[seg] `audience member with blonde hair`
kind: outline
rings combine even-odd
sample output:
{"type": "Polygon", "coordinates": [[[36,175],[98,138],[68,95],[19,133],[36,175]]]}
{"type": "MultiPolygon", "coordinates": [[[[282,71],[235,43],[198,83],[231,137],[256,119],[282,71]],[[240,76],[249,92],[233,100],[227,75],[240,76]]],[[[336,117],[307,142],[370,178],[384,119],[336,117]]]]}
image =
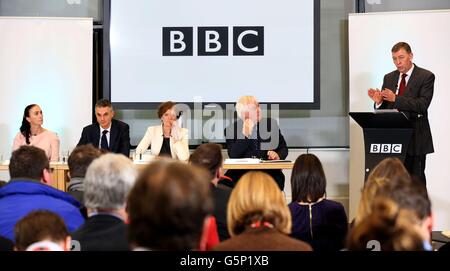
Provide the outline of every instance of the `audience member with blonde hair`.
{"type": "Polygon", "coordinates": [[[384,178],[388,179],[399,176],[405,176],[409,177],[410,175],[404,165],[399,158],[387,158],[383,160],[375,167],[372,170],[368,177],[368,180],[374,178],[384,178]]]}
{"type": "Polygon", "coordinates": [[[425,186],[416,176],[411,179],[404,176],[400,176],[395,178],[394,178],[384,186],[378,190],[376,197],[381,197],[388,198],[396,203],[401,208],[407,210],[412,211],[417,218],[414,226],[419,233],[423,241],[424,250],[431,250],[431,234],[434,223],[434,216],[433,216],[431,203],[425,186]]]}
{"type": "Polygon", "coordinates": [[[425,250],[423,240],[417,227],[419,219],[414,211],[401,208],[391,199],[383,197],[376,197],[373,204],[372,212],[360,223],[355,226],[349,233],[347,241],[347,248],[350,250],[370,250],[393,251],[421,251],[425,250]]]}
{"type": "Polygon", "coordinates": [[[370,214],[373,200],[378,190],[388,183],[399,179],[400,178],[408,180],[411,178],[408,172],[401,161],[397,158],[386,158],[377,165],[372,171],[369,175],[365,183],[360,200],[358,210],[354,222],[356,224],[360,223],[364,218],[370,214]]]}
{"type": "Polygon", "coordinates": [[[202,170],[180,162],[159,160],[148,165],[140,174],[129,196],[127,209],[129,214],[129,240],[134,250],[165,250],[186,251],[199,248],[205,226],[212,211],[213,205],[210,192],[210,181],[206,173],[202,170]]]}
{"type": "Polygon", "coordinates": [[[344,243],[348,228],[348,222],[344,207],[338,202],[330,200],[326,198],[326,177],[320,160],[313,154],[302,154],[296,160],[292,171],[291,180],[292,202],[288,205],[292,215],[292,236],[298,239],[309,243],[315,251],[336,251],[344,248],[344,243]]]}
{"type": "Polygon", "coordinates": [[[228,205],[227,216],[228,228],[231,238],[217,245],[214,249],[221,251],[268,251],[275,250],[308,251],[312,248],[306,243],[288,236],[291,231],[291,216],[282,192],[278,188],[277,184],[268,174],[257,171],[250,171],[243,176],[237,184],[232,193],[228,205]]]}
{"type": "Polygon", "coordinates": [[[69,251],[71,248],[71,239],[63,219],[56,214],[52,212],[44,210],[36,210],[38,211],[33,211],[18,221],[14,228],[15,238],[15,250],[22,251],[69,251]]]}

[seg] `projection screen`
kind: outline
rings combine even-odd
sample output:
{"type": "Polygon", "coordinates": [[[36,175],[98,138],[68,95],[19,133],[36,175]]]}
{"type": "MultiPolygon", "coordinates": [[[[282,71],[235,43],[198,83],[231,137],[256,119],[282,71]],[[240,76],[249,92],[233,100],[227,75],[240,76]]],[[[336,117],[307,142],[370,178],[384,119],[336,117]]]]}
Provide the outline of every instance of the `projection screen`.
{"type": "Polygon", "coordinates": [[[110,34],[111,80],[110,98],[114,104],[133,108],[137,103],[156,104],[168,100],[186,103],[200,100],[204,102],[226,103],[235,102],[238,97],[244,95],[256,95],[261,102],[279,103],[297,108],[319,108],[319,15],[319,1],[309,0],[305,1],[287,0],[282,1],[264,0],[241,0],[220,1],[196,0],[180,1],[133,0],[129,1],[111,0],[110,34]]]}

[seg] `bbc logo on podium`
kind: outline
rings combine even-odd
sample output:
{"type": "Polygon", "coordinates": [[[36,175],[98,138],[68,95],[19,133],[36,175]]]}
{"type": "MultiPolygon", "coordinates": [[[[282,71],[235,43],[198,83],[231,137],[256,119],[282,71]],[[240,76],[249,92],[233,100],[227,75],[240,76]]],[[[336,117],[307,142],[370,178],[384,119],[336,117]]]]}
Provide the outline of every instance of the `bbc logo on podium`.
{"type": "Polygon", "coordinates": [[[386,153],[401,154],[402,152],[402,144],[371,144],[370,147],[370,153],[381,153],[385,154],[386,153]]]}
{"type": "MultiPolygon", "coordinates": [[[[225,26],[216,26],[214,27],[162,27],[162,56],[193,56],[194,48],[194,30],[197,30],[197,56],[229,56],[229,27],[225,26]]],[[[232,28],[232,56],[264,56],[264,26],[236,26],[232,28]]]]}

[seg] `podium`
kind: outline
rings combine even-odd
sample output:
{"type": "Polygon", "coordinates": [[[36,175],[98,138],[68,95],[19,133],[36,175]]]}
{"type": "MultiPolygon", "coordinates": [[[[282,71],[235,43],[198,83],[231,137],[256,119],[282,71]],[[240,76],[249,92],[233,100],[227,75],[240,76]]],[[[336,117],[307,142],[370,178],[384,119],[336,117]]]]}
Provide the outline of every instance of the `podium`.
{"type": "Polygon", "coordinates": [[[404,114],[395,110],[381,110],[374,112],[350,112],[349,114],[359,125],[363,129],[365,152],[365,181],[373,168],[382,160],[389,157],[397,157],[403,162],[404,162],[408,148],[414,129],[412,124],[404,114]]]}

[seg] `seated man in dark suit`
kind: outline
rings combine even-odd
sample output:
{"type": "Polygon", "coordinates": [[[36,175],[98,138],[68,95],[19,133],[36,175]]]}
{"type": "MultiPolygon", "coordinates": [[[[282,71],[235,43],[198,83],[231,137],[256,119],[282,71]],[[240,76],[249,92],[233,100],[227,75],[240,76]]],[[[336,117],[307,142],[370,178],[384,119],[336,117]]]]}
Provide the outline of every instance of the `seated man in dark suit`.
{"type": "Polygon", "coordinates": [[[118,120],[113,119],[115,113],[110,100],[102,99],[95,104],[95,111],[97,123],[84,127],[82,134],[77,146],[88,144],[90,143],[96,147],[116,153],[121,153],[128,157],[130,152],[130,146],[129,125],[118,120]]]}
{"type": "MultiPolygon", "coordinates": [[[[236,105],[237,114],[240,119],[225,129],[225,134],[228,154],[230,158],[260,158],[266,160],[274,160],[285,159],[288,154],[288,150],[287,145],[276,121],[272,119],[263,119],[261,115],[261,110],[258,101],[252,96],[243,96],[238,101],[236,105]]],[[[281,190],[284,190],[285,177],[280,169],[264,170],[276,181],[281,190]]],[[[228,170],[225,175],[237,182],[241,176],[245,174],[248,170],[228,170]]]]}
{"type": "Polygon", "coordinates": [[[129,250],[127,235],[127,229],[125,222],[128,218],[125,207],[128,194],[134,184],[137,174],[136,170],[130,159],[126,158],[121,155],[109,153],[101,156],[93,161],[88,168],[84,181],[84,201],[88,214],[88,218],[84,224],[76,231],[72,235],[72,239],[78,241],[81,251],[124,251],[129,250]]]}

